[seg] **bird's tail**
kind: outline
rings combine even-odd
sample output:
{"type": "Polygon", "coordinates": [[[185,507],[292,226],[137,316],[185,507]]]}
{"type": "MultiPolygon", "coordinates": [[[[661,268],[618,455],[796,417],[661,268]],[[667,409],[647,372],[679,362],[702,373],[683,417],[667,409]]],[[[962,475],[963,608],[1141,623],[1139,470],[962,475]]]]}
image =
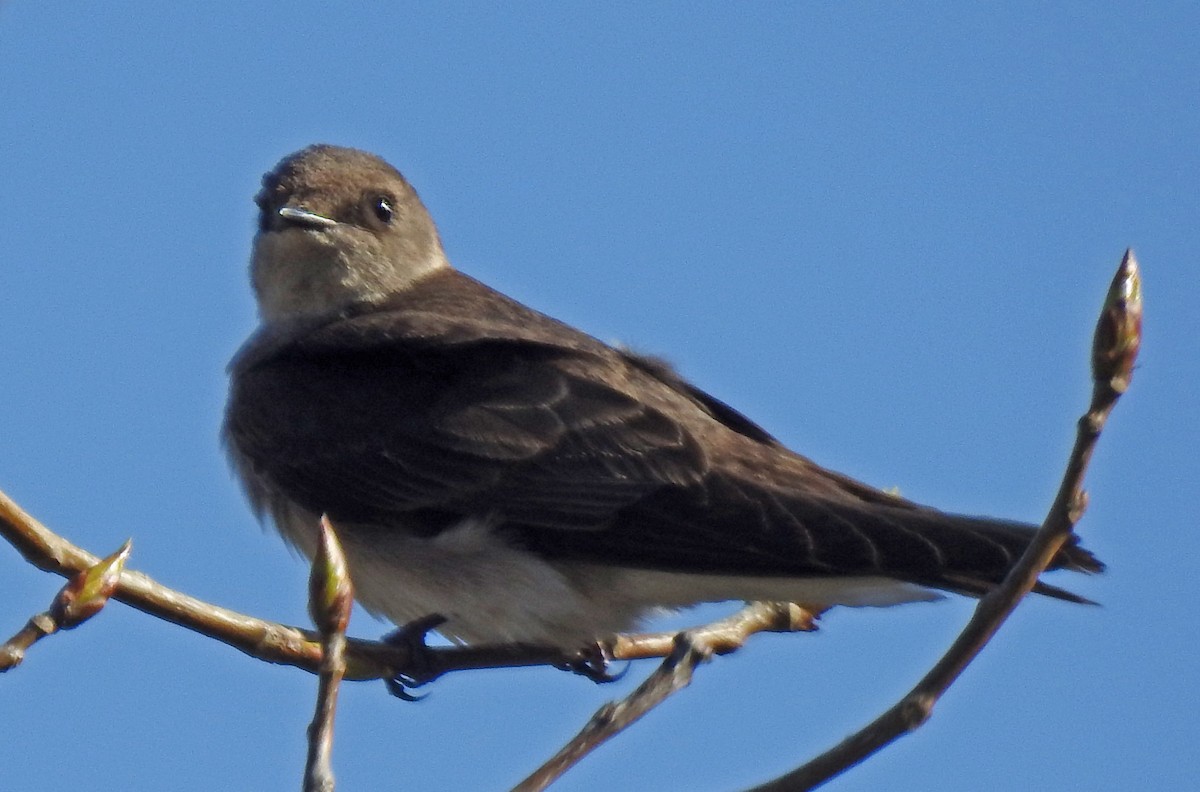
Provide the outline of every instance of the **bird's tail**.
{"type": "MultiPolygon", "coordinates": [[[[911,525],[940,547],[945,563],[927,584],[975,596],[982,596],[998,585],[1027,548],[1038,527],[1024,523],[941,513],[933,510],[919,509],[909,517],[911,525]]],[[[1086,573],[1100,573],[1106,566],[1090,551],[1081,546],[1078,535],[1073,534],[1049,563],[1047,570],[1062,569],[1086,573]]],[[[1061,600],[1086,604],[1096,604],[1090,600],[1054,585],[1038,581],[1033,588],[1035,592],[1061,600]]]]}

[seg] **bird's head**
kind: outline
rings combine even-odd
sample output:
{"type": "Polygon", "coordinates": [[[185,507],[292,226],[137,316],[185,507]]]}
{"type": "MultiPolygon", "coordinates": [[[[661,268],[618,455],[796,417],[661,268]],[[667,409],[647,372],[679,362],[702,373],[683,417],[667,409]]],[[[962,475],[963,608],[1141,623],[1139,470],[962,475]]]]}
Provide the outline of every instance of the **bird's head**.
{"type": "Polygon", "coordinates": [[[254,243],[251,267],[254,288],[262,318],[268,323],[335,314],[354,304],[379,302],[431,273],[449,267],[434,223],[412,187],[396,169],[375,155],[358,150],[327,145],[314,145],[288,156],[263,178],[263,185],[255,200],[260,210],[259,227],[254,243]]]}

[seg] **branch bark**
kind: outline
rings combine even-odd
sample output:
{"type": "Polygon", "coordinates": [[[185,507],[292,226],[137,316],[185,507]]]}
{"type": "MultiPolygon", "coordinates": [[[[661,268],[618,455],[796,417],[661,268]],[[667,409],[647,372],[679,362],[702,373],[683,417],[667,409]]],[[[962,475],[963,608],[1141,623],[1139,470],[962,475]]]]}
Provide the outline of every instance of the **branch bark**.
{"type": "MultiPolygon", "coordinates": [[[[318,674],[322,657],[321,636],[314,631],[261,619],[204,601],[165,586],[141,572],[124,569],[111,597],[151,615],[224,643],[265,662],[292,666],[318,674]]],[[[453,671],[540,666],[569,667],[589,660],[580,652],[570,652],[554,647],[519,644],[506,644],[454,647],[433,647],[347,638],[345,679],[353,681],[402,678],[423,684],[453,671]]],[[[95,566],[100,559],[51,531],[0,490],[0,537],[12,544],[32,566],[69,578],[95,566]]],[[[665,657],[672,651],[674,634],[619,635],[603,643],[605,658],[617,661],[665,657]]]]}
{"type": "Polygon", "coordinates": [[[1093,391],[1088,411],[1078,420],[1076,438],[1056,498],[1034,539],[1000,586],[982,598],[969,622],[945,654],[910,692],[872,722],[830,750],[777,779],[753,788],[752,792],[794,792],[813,789],[855,765],[903,735],[921,726],[931,715],[935,704],[993,637],[1072,534],[1074,527],[1085,509],[1087,497],[1083,489],[1084,476],[1100,433],[1113,407],[1129,385],[1140,344],[1142,309],[1140,273],[1132,250],[1127,250],[1106,296],[1093,341],[1093,391]]]}
{"type": "MultiPolygon", "coordinates": [[[[1040,530],[1002,584],[981,600],[971,620],[941,659],[906,696],[855,734],[822,755],[755,790],[773,792],[812,789],[849,768],[927,720],[939,699],[987,644],[1069,538],[1087,503],[1082,481],[1099,435],[1114,405],[1129,385],[1141,340],[1142,303],[1139,267],[1131,250],[1125,254],[1107,294],[1092,344],[1093,392],[1088,411],[1079,419],[1076,439],[1059,491],[1040,530]]],[[[569,666],[588,661],[581,653],[567,653],[555,648],[519,645],[438,648],[347,639],[341,630],[315,632],[243,615],[168,588],[141,573],[125,570],[107,584],[100,606],[108,595],[147,613],[228,644],[258,659],[352,680],[403,678],[423,683],[456,670],[544,665],[569,666]],[[342,641],[346,644],[344,671],[337,669],[342,641]]],[[[690,682],[695,666],[712,656],[736,650],[754,632],[813,629],[810,615],[791,605],[760,602],[725,621],[677,634],[617,636],[602,645],[606,658],[617,660],[666,657],[659,669],[625,700],[604,706],[572,741],[516,788],[524,792],[543,789],[579,760],[690,682]]],[[[77,580],[104,566],[100,559],[50,531],[0,491],[0,533],[32,566],[77,580]]],[[[32,621],[0,654],[15,660],[0,670],[14,666],[27,646],[47,631],[32,621]]]]}
{"type": "Polygon", "coordinates": [[[780,602],[758,602],[751,604],[732,616],[709,625],[684,631],[671,636],[618,636],[615,641],[633,651],[659,651],[668,639],[672,648],[658,669],[624,700],[605,704],[592,717],[580,732],[551,758],[514,788],[512,792],[540,792],[602,744],[630,726],[673,694],[690,684],[695,668],[715,655],[729,653],[743,646],[751,635],[765,631],[786,632],[815,630],[815,616],[797,605],[780,602]]]}
{"type": "Polygon", "coordinates": [[[314,717],[308,729],[308,749],[303,786],[304,792],[334,792],[336,784],[332,766],[332,753],[335,715],[340,684],[345,674],[346,632],[352,609],[354,592],[342,547],[328,518],[322,517],[318,550],[313,560],[309,584],[309,611],[321,635],[323,652],[319,675],[318,693],[314,717]]]}

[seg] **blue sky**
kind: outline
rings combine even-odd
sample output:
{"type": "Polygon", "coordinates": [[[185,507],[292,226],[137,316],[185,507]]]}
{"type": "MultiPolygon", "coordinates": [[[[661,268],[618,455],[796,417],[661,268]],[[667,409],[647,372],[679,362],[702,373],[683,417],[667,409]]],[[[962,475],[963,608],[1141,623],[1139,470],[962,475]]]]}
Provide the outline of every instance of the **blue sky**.
{"type": "MultiPolygon", "coordinates": [[[[440,4],[436,10],[387,3],[9,4],[0,7],[0,488],[73,542],[103,553],[134,537],[133,567],[202,598],[279,621],[305,624],[305,567],[253,521],[217,447],[228,359],[256,322],[245,272],[258,178],[284,154],[316,140],[375,150],[408,174],[438,222],[451,260],[469,274],[593,334],[667,356],[689,377],[819,462],[941,508],[1039,521],[1052,496],[1087,392],[1087,355],[1096,310],[1123,249],[1132,244],[1144,267],[1147,316],[1142,364],[1094,459],[1083,538],[1111,567],[1105,576],[1055,578],[1104,607],[1029,600],[937,709],[933,721],[827,789],[1188,789],[1194,781],[1194,743],[1200,735],[1196,584],[1200,254],[1200,13],[1193,4],[610,4],[586,11],[569,4],[440,4]]],[[[315,678],[262,663],[116,604],[91,623],[38,646],[19,670],[0,677],[4,789],[68,790],[97,782],[128,790],[297,789],[315,678]]],[[[557,789],[732,790],[772,777],[835,742],[908,690],[968,619],[971,602],[955,598],[935,605],[830,613],[818,635],[768,636],[702,670],[696,684],[570,773],[557,789]]],[[[390,700],[379,683],[350,685],[340,709],[334,765],[343,789],[507,789],[551,753],[605,700],[627,693],[653,666],[635,665],[622,683],[600,687],[551,669],[464,673],[438,681],[419,705],[390,700]]],[[[0,545],[0,632],[9,634],[49,601],[59,584],[0,545]]],[[[387,627],[358,612],[351,631],[377,637],[387,627]]]]}

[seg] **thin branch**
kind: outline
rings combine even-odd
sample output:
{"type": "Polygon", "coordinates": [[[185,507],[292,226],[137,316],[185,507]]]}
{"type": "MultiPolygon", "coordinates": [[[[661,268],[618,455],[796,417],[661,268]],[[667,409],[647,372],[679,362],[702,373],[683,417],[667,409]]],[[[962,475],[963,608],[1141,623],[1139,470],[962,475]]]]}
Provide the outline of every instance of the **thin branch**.
{"type": "Polygon", "coordinates": [[[131,550],[131,541],[127,540],[116,552],[74,575],[59,591],[47,611],[33,616],[17,634],[0,646],[0,672],[8,671],[21,663],[27,651],[34,643],[59,631],[73,629],[98,613],[107,603],[117,586],[125,564],[131,550]]]}
{"type": "Polygon", "coordinates": [[[1041,528],[1002,584],[980,601],[969,623],[944,655],[908,694],[868,725],[833,748],[787,774],[754,788],[753,792],[795,792],[812,789],[867,758],[902,735],[918,728],[931,716],[934,705],[984,647],[1032,587],[1070,537],[1087,504],[1082,482],[1099,435],[1115,403],[1128,387],[1140,343],[1142,309],[1140,275],[1132,250],[1127,250],[1104,301],[1093,344],[1093,392],[1089,409],[1078,421],[1076,438],[1058,493],[1041,528]]]}
{"type": "MultiPolygon", "coordinates": [[[[1087,504],[1081,483],[1095,444],[1113,406],[1129,384],[1140,343],[1142,310],[1139,268],[1131,250],[1126,253],[1109,290],[1096,331],[1092,354],[1094,387],[1090,409],[1079,421],[1077,437],[1060,489],[1047,518],[1016,565],[998,588],[982,599],[958,640],[911,692],[869,725],[820,757],[756,790],[809,790],[840,773],[929,719],[934,705],[984,647],[1064,545],[1087,504]]],[[[207,603],[164,586],[143,574],[127,570],[111,577],[103,596],[83,596],[73,612],[65,600],[30,623],[0,649],[0,671],[15,666],[32,643],[55,630],[77,624],[103,606],[109,595],[145,612],[216,639],[263,661],[291,665],[316,673],[335,671],[340,640],[345,649],[344,677],[352,680],[404,678],[426,682],[455,670],[578,663],[582,655],[553,648],[514,644],[440,649],[407,645],[336,638],[252,617],[207,603]]],[[[542,789],[601,743],[615,735],[690,681],[693,667],[713,654],[736,650],[753,631],[812,629],[791,612],[773,626],[752,608],[724,622],[669,637],[664,635],[618,636],[605,645],[607,657],[618,660],[666,656],[663,665],[625,701],[602,708],[580,734],[517,789],[542,789]],[[741,626],[726,624],[742,618],[741,626]]],[[[99,559],[48,530],[0,491],[0,534],[35,567],[80,581],[103,566],[99,559]]]]}
{"type": "Polygon", "coordinates": [[[813,615],[793,603],[759,602],[750,605],[730,617],[706,626],[681,632],[667,638],[663,635],[619,636],[613,642],[628,652],[660,652],[663,641],[670,640],[672,649],[658,668],[624,700],[604,704],[577,735],[544,764],[514,788],[512,792],[540,792],[598,747],[631,725],[670,696],[690,684],[695,667],[717,654],[729,653],[741,647],[752,634],[765,631],[810,631],[816,629],[813,615]]]}
{"type": "Polygon", "coordinates": [[[313,559],[309,585],[309,605],[310,613],[322,637],[323,654],[320,668],[317,701],[313,720],[308,729],[308,751],[304,777],[303,792],[335,792],[335,780],[332,768],[332,753],[334,725],[339,686],[346,669],[346,632],[352,608],[354,592],[344,554],[333,527],[327,517],[322,517],[317,553],[313,559]]]}
{"type": "MultiPolygon", "coordinates": [[[[225,643],[257,659],[318,673],[322,654],[320,635],[313,631],[265,620],[212,604],[170,588],[137,571],[124,570],[112,597],[148,614],[225,643]]],[[[425,683],[454,671],[545,666],[570,666],[584,659],[581,653],[548,646],[506,644],[435,648],[348,638],[346,680],[358,681],[401,677],[425,683]]],[[[99,559],[46,528],[0,490],[0,537],[14,546],[31,565],[68,578],[95,565],[99,559]]],[[[630,660],[667,656],[672,650],[673,634],[619,636],[604,644],[605,655],[612,660],[630,660]]]]}
{"type": "MultiPolygon", "coordinates": [[[[815,614],[795,604],[780,602],[759,602],[751,604],[732,616],[707,625],[691,628],[685,632],[701,636],[713,654],[722,655],[731,653],[741,648],[751,635],[760,632],[811,632],[817,630],[815,614]]],[[[604,644],[605,653],[614,659],[625,660],[666,657],[674,650],[678,633],[617,634],[604,644]]]]}
{"type": "MultiPolygon", "coordinates": [[[[168,587],[140,572],[125,570],[112,597],[139,610],[227,644],[251,656],[267,662],[294,666],[317,674],[322,654],[319,634],[312,631],[264,620],[212,604],[168,587]]],[[[352,680],[388,679],[398,673],[427,681],[452,671],[500,667],[515,667],[568,664],[578,657],[553,647],[510,645],[440,648],[427,648],[422,656],[416,656],[412,647],[381,642],[349,639],[346,678],[352,680]]],[[[94,566],[100,559],[59,536],[21,509],[10,497],[0,491],[0,536],[14,546],[31,565],[68,578],[94,566]]]]}

